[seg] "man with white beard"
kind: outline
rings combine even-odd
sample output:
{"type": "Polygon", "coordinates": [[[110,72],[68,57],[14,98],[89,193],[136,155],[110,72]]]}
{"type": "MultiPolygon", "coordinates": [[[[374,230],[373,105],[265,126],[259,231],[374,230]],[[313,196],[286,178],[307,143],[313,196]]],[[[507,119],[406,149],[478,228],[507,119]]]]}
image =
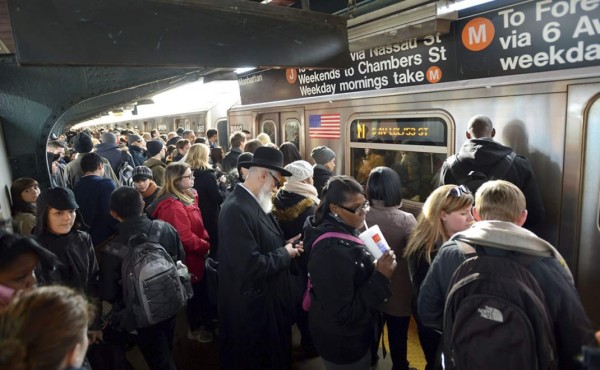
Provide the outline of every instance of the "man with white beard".
{"type": "Polygon", "coordinates": [[[299,256],[303,251],[301,243],[294,243],[299,236],[286,241],[275,219],[270,213],[272,207],[271,196],[280,184],[279,177],[293,175],[282,167],[283,155],[279,150],[268,147],[260,147],[255,152],[252,161],[239,163],[241,167],[250,169],[245,182],[238,184],[223,204],[219,217],[219,241],[218,260],[219,288],[218,286],[220,364],[222,369],[291,369],[291,330],[294,306],[291,295],[291,285],[289,269],[291,259],[299,256]]]}

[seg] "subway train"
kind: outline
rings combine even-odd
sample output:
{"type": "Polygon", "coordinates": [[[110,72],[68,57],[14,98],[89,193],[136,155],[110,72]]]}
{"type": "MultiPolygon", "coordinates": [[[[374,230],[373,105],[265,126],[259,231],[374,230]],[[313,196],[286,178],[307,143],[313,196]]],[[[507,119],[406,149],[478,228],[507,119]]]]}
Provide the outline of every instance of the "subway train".
{"type": "MultiPolygon", "coordinates": [[[[545,218],[534,231],[559,249],[572,269],[581,298],[595,328],[600,328],[600,301],[596,296],[600,275],[595,272],[600,260],[600,167],[598,163],[600,134],[600,22],[598,2],[541,1],[491,4],[474,12],[463,11],[458,18],[450,20],[445,33],[438,32],[376,47],[351,52],[352,66],[346,69],[330,70],[294,68],[254,70],[238,76],[241,101],[222,114],[203,120],[198,113],[144,121],[144,129],[159,128],[169,131],[180,125],[202,132],[209,128],[218,128],[220,145],[228,148],[227,135],[245,128],[254,134],[267,133],[276,145],[287,141],[294,143],[305,158],[310,158],[311,148],[327,145],[337,153],[336,172],[353,176],[363,183],[373,166],[384,165],[404,172],[404,208],[416,213],[435,186],[441,163],[463,144],[469,117],[481,114],[491,117],[497,133],[495,139],[529,159],[534,170],[545,206],[545,218]]],[[[349,21],[349,38],[353,30],[349,21]]]]}
{"type": "MultiPolygon", "coordinates": [[[[495,139],[529,159],[533,167],[545,206],[545,218],[534,231],[558,248],[572,269],[583,304],[596,329],[600,329],[600,300],[595,296],[600,282],[596,268],[600,263],[600,157],[600,25],[600,3],[593,1],[539,1],[497,1],[444,15],[443,4],[425,2],[412,9],[402,1],[403,12],[391,6],[348,21],[351,65],[344,69],[276,68],[252,70],[238,76],[240,102],[212,112],[201,111],[98,126],[106,128],[136,128],[142,132],[156,128],[166,133],[180,127],[196,130],[201,136],[210,128],[218,128],[220,145],[227,149],[229,134],[245,128],[255,135],[266,132],[276,145],[289,141],[297,146],[304,158],[310,159],[311,148],[327,145],[337,153],[336,173],[351,175],[363,182],[372,166],[385,165],[404,173],[404,208],[416,213],[435,186],[441,163],[464,143],[469,117],[480,114],[491,117],[497,133],[495,139]],[[373,39],[389,40],[386,44],[369,47],[373,39]],[[404,28],[397,27],[399,17],[403,19],[404,28]]],[[[15,168],[2,144],[0,155],[0,183],[5,188],[10,185],[10,168],[15,168]]],[[[7,218],[8,196],[2,193],[1,209],[7,218]]],[[[64,129],[86,118],[78,116],[63,124],[64,129]]]]}

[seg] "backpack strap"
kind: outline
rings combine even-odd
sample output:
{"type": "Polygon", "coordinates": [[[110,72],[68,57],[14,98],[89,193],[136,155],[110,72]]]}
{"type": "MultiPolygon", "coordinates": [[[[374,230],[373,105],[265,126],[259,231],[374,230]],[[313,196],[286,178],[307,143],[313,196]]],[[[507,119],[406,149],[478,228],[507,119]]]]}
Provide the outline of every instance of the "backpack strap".
{"type": "Polygon", "coordinates": [[[162,233],[164,226],[163,222],[159,220],[152,220],[151,226],[147,236],[148,237],[148,241],[155,243],[160,244],[160,237],[162,233]]]}
{"type": "Polygon", "coordinates": [[[352,241],[358,244],[364,245],[363,241],[357,237],[343,233],[337,232],[326,232],[318,237],[313,243],[311,248],[313,248],[314,249],[317,244],[318,243],[324,239],[331,238],[338,238],[346,240],[352,241]]]}
{"type": "Polygon", "coordinates": [[[455,240],[455,242],[460,249],[465,255],[466,259],[477,256],[477,252],[476,248],[465,242],[460,240],[455,240]]]}
{"type": "Polygon", "coordinates": [[[512,165],[515,157],[516,157],[516,153],[514,151],[504,157],[499,161],[498,161],[496,165],[493,169],[489,177],[493,180],[503,179],[506,174],[512,165]]]}

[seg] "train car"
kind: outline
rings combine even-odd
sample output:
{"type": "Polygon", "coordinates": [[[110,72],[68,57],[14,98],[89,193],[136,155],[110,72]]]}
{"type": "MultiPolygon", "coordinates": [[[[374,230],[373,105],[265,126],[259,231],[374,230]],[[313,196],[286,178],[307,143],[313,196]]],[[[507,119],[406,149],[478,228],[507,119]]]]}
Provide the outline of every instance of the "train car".
{"type": "Polygon", "coordinates": [[[266,132],[276,145],[289,140],[297,145],[304,158],[310,158],[311,149],[320,145],[327,145],[337,153],[336,173],[351,175],[364,183],[371,168],[381,164],[396,169],[404,180],[405,208],[416,211],[434,188],[441,164],[447,156],[454,154],[464,141],[469,117],[479,114],[492,118],[497,134],[495,139],[531,160],[545,206],[545,218],[534,232],[558,247],[573,271],[582,300],[596,328],[600,327],[600,302],[596,296],[600,276],[595,271],[600,262],[600,170],[597,159],[600,136],[600,33],[599,2],[543,1],[495,2],[474,11],[460,12],[445,34],[438,33],[359,51],[352,52],[353,66],[345,70],[273,69],[250,72],[239,77],[242,104],[232,107],[229,112],[229,132],[246,128],[255,134],[266,132]]]}

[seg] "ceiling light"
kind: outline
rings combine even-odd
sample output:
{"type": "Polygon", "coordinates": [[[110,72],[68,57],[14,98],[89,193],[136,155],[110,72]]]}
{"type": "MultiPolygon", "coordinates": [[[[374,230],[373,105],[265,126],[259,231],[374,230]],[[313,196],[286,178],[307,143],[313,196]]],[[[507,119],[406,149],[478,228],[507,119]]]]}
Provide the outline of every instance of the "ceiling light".
{"type": "Polygon", "coordinates": [[[136,103],[137,106],[142,105],[147,105],[154,104],[154,100],[149,98],[145,98],[145,99],[138,100],[136,103]]]}
{"type": "Polygon", "coordinates": [[[455,1],[441,2],[441,7],[438,9],[443,12],[448,12],[459,11],[465,9],[483,4],[494,0],[463,0],[461,1],[455,1]]]}

